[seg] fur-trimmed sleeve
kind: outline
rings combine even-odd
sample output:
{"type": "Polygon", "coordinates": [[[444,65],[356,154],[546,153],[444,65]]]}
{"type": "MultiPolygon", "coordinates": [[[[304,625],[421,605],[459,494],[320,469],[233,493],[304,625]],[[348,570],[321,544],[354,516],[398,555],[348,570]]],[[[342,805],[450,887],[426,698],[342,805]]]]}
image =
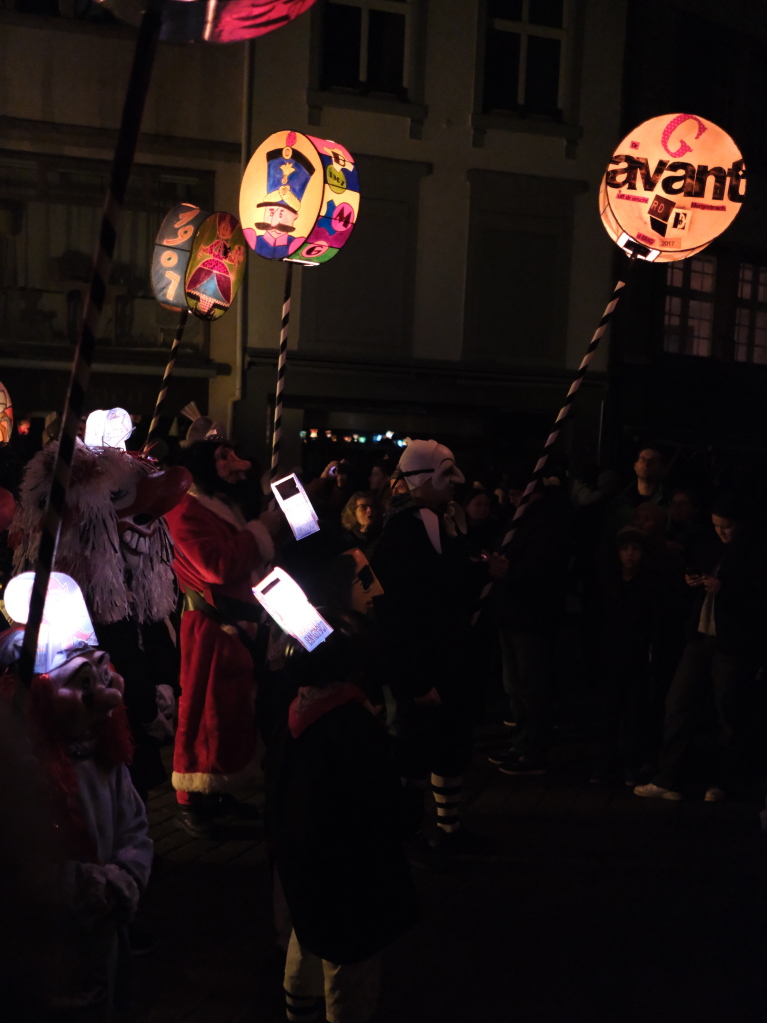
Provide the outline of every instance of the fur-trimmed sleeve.
{"type": "Polygon", "coordinates": [[[275,553],[274,543],[266,527],[258,520],[254,520],[247,521],[246,529],[250,531],[255,538],[262,560],[265,565],[273,561],[275,553]]]}

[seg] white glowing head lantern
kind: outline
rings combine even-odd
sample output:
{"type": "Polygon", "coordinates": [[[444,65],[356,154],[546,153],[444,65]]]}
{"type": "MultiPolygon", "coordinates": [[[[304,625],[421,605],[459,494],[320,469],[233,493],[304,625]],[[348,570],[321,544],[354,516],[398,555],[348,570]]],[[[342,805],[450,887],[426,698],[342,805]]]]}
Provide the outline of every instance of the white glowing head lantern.
{"type": "Polygon", "coordinates": [[[116,448],[120,450],[126,450],[126,442],[133,431],[133,424],[129,413],[123,409],[119,407],[107,410],[96,410],[87,417],[84,439],[84,443],[91,448],[116,448]]]}
{"type": "Polygon", "coordinates": [[[692,114],[669,114],[649,119],[630,132],[617,148],[602,179],[599,194],[600,217],[610,237],[625,251],[647,261],[667,262],[684,259],[700,251],[727,228],[738,213],[745,195],[746,173],[744,159],[731,137],[714,123],[692,114]]]}
{"type": "Polygon", "coordinates": [[[309,601],[301,588],[290,575],[278,566],[259,584],[252,591],[257,600],[285,633],[298,641],[309,653],[331,635],[334,630],[309,601]]]}
{"type": "Polygon", "coordinates": [[[316,532],[320,529],[317,515],[299,479],[294,473],[271,484],[272,490],[291,527],[295,538],[299,540],[316,532]]]}
{"type": "MultiPolygon", "coordinates": [[[[83,596],[77,583],[68,575],[53,571],[49,580],[34,669],[38,674],[52,671],[86,650],[98,648],[98,641],[83,596]]],[[[11,579],[5,588],[4,599],[7,613],[16,624],[27,624],[35,572],[25,572],[11,579]]]]}

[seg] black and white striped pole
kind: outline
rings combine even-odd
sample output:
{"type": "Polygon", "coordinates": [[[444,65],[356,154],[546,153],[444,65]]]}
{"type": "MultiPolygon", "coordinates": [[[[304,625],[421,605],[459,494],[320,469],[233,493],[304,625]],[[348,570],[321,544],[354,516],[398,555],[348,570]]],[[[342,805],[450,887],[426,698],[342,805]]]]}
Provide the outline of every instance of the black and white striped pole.
{"type": "Polygon", "coordinates": [[[147,453],[152,445],[154,437],[158,430],[162,410],[175,364],[177,351],[182,339],[188,316],[188,310],[184,309],[180,314],[171,349],[169,354],[155,408],[143,449],[143,453],[147,453]]]}
{"type": "MultiPolygon", "coordinates": [[[[538,482],[541,478],[551,451],[559,436],[562,426],[568,415],[602,338],[612,319],[629,277],[629,273],[637,257],[635,252],[630,256],[629,271],[625,274],[626,280],[620,280],[616,283],[611,299],[605,309],[601,319],[569,389],[564,403],[557,416],[552,430],[547,438],[529,481],[517,506],[509,529],[503,538],[500,548],[500,553],[504,553],[512,542],[516,532],[518,522],[524,514],[538,482]]],[[[481,613],[482,607],[492,587],[492,582],[488,582],[483,589],[480,598],[480,604],[472,618],[472,624],[476,623],[481,613]]]]}
{"type": "Polygon", "coordinates": [[[99,322],[110,278],[120,218],[133,163],[159,35],[161,18],[158,4],[150,3],[141,21],[112,167],[109,190],[106,198],[82,325],[76,345],[59,442],[52,469],[52,483],[46,506],[20,663],[21,678],[27,686],[31,682],[48,584],[53,565],[68,489],[75,446],[88,388],[99,322]]]}
{"type": "Polygon", "coordinates": [[[283,395],[286,371],[289,324],[290,316],[293,267],[292,262],[287,261],[284,297],[282,309],[282,320],[278,360],[277,379],[272,437],[272,443],[270,473],[270,483],[278,477],[282,418],[283,395]]]}

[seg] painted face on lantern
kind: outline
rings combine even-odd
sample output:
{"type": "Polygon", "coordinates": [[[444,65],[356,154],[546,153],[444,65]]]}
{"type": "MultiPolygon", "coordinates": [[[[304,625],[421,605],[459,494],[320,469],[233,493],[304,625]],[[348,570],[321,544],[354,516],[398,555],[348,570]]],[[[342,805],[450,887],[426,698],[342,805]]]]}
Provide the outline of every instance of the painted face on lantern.
{"type": "Polygon", "coordinates": [[[244,479],[247,473],[251,468],[251,462],[238,457],[232,447],[222,444],[216,451],[214,456],[217,475],[226,483],[235,483],[244,479]]]}
{"type": "Polygon", "coordinates": [[[354,558],[356,571],[351,590],[351,609],[365,615],[372,608],[374,598],[383,594],[384,590],[365,556],[360,549],[356,548],[348,552],[354,558]]]}
{"type": "Polygon", "coordinates": [[[298,213],[288,208],[280,205],[262,207],[262,221],[255,224],[256,228],[274,234],[289,234],[293,232],[298,213]]]}
{"type": "Polygon", "coordinates": [[[64,664],[40,677],[48,682],[51,693],[51,706],[60,730],[67,740],[74,741],[90,737],[101,720],[108,716],[123,700],[124,682],[121,676],[112,668],[108,654],[101,650],[88,650],[78,654],[64,664]]]}

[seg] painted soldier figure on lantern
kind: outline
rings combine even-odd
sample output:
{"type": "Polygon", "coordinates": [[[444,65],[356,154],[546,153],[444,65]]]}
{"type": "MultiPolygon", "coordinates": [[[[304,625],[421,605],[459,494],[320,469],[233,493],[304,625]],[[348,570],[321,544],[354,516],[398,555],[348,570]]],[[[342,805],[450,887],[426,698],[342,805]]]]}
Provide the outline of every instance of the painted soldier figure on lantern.
{"type": "Polygon", "coordinates": [[[257,231],[264,231],[256,237],[255,252],[269,259],[283,259],[300,247],[305,238],[294,236],[295,223],[301,208],[301,201],[309,181],[315,170],[310,161],[294,147],[296,133],[290,133],[282,150],[276,149],[267,153],[268,170],[267,177],[269,192],[256,206],[261,213],[262,220],[254,225],[257,231]]]}

